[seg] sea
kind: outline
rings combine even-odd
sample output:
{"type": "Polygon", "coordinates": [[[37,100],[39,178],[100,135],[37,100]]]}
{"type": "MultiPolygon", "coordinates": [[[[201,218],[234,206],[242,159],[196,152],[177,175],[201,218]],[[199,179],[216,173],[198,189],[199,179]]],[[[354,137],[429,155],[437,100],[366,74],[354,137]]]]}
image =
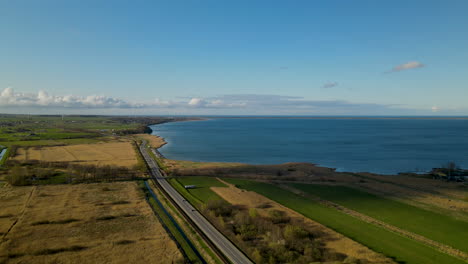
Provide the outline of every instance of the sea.
{"type": "Polygon", "coordinates": [[[435,167],[441,167],[450,162],[454,162],[461,167],[468,169],[468,119],[456,118],[290,118],[273,118],[260,117],[256,118],[210,118],[200,121],[171,122],[152,126],[153,133],[164,138],[168,143],[160,149],[161,154],[171,159],[211,162],[236,162],[252,164],[275,164],[289,162],[307,162],[348,172],[370,172],[390,175],[403,172],[424,173],[435,167]]]}

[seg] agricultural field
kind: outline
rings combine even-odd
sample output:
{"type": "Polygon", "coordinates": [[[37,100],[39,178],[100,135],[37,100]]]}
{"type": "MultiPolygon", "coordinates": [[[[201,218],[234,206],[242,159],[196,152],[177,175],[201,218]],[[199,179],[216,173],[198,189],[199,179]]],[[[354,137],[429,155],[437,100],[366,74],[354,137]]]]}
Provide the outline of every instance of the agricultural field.
{"type": "Polygon", "coordinates": [[[458,220],[446,215],[439,214],[393,200],[388,199],[355,189],[343,186],[337,186],[309,184],[290,184],[295,188],[327,200],[337,203],[346,207],[403,229],[413,232],[454,247],[466,252],[468,252],[468,245],[465,241],[468,236],[468,222],[458,220]]]}
{"type": "Polygon", "coordinates": [[[391,177],[367,173],[353,173],[337,172],[332,169],[318,166],[308,163],[288,163],[272,165],[254,165],[237,163],[180,161],[164,159],[164,166],[168,175],[185,176],[204,176],[238,178],[246,179],[283,182],[313,183],[322,184],[339,184],[354,187],[381,196],[396,200],[417,207],[442,214],[446,214],[460,220],[468,221],[468,194],[466,184],[459,182],[447,182],[430,178],[430,175],[420,176],[408,175],[391,177]]]}
{"type": "Polygon", "coordinates": [[[148,133],[147,125],[178,120],[186,120],[182,118],[146,117],[129,117],[91,116],[66,116],[40,115],[0,115],[0,145],[8,146],[34,146],[55,145],[74,144],[95,143],[97,138],[98,141],[105,140],[108,136],[144,133],[148,133]]]}
{"type": "Polygon", "coordinates": [[[256,192],[283,205],[344,235],[374,250],[394,259],[396,262],[413,263],[467,263],[462,260],[437,251],[423,244],[371,224],[365,222],[343,213],[335,209],[327,207],[313,200],[298,195],[271,184],[245,180],[231,179],[224,179],[229,183],[234,184],[239,188],[256,192]]]}
{"type": "Polygon", "coordinates": [[[81,144],[62,146],[18,148],[15,156],[11,159],[21,162],[26,162],[30,160],[36,160],[44,162],[64,162],[96,165],[100,166],[109,165],[122,166],[130,168],[134,167],[137,163],[136,153],[131,141],[121,139],[117,139],[112,142],[105,142],[93,144],[81,144]]]}
{"type": "Polygon", "coordinates": [[[369,263],[394,263],[391,259],[387,258],[381,254],[376,253],[364,246],[304,216],[280,204],[257,193],[240,189],[231,184],[223,181],[228,187],[211,187],[212,190],[228,202],[234,205],[248,208],[255,211],[260,215],[268,217],[276,214],[291,218],[295,222],[299,223],[314,234],[320,242],[331,252],[336,252],[348,256],[348,260],[353,259],[358,259],[366,261],[369,263]]]}
{"type": "MultiPolygon", "coordinates": [[[[288,225],[288,223],[304,227],[314,238],[314,242],[309,241],[310,245],[322,245],[320,251],[322,255],[322,260],[337,258],[342,260],[345,259],[351,263],[361,260],[367,263],[394,263],[391,259],[387,258],[348,238],[281,205],[259,194],[239,189],[232,185],[220,179],[212,177],[196,176],[189,176],[185,177],[171,178],[172,183],[184,196],[188,201],[194,204],[207,215],[216,226],[221,216],[212,217],[213,212],[206,208],[216,207],[212,201],[217,201],[221,202],[226,201],[236,208],[243,208],[239,211],[235,209],[233,218],[227,217],[225,221],[231,221],[238,222],[247,211],[249,215],[258,215],[256,222],[261,219],[271,219],[261,224],[268,228],[272,228],[276,231],[270,231],[274,233],[288,225]],[[182,185],[195,185],[199,188],[185,190],[182,185]],[[274,221],[276,227],[271,227],[269,221],[274,221]]],[[[249,248],[244,250],[252,253],[251,257],[255,258],[255,254],[251,251],[256,248],[263,252],[268,252],[268,246],[261,246],[264,240],[270,241],[273,248],[278,247],[272,242],[281,239],[276,236],[265,238],[259,234],[259,237],[251,241],[256,241],[255,246],[249,245],[249,241],[244,241],[238,237],[232,237],[237,245],[249,248]]],[[[279,254],[286,256],[291,253],[283,252],[279,254]]],[[[239,225],[245,225],[245,223],[236,223],[239,225]]],[[[222,231],[224,226],[218,226],[222,231]]],[[[270,252],[269,254],[273,255],[276,253],[270,252]]],[[[225,231],[229,237],[229,232],[225,231]]],[[[298,237],[298,241],[302,240],[298,237]]]]}
{"type": "Polygon", "coordinates": [[[169,181],[174,188],[182,194],[183,194],[186,199],[198,208],[210,201],[216,200],[220,200],[222,198],[210,189],[213,187],[227,187],[226,185],[219,181],[215,178],[211,177],[197,176],[187,176],[185,177],[179,177],[170,179],[169,181]],[[192,189],[185,189],[184,186],[186,185],[196,185],[196,188],[192,189]]]}
{"type": "Polygon", "coordinates": [[[2,239],[0,243],[0,263],[70,263],[71,259],[75,263],[135,263],[139,262],[156,263],[164,263],[183,262],[183,256],[159,222],[146,201],[136,182],[121,182],[117,183],[102,183],[67,185],[30,186],[24,187],[0,187],[0,203],[2,207],[0,218],[0,232],[2,239]]]}

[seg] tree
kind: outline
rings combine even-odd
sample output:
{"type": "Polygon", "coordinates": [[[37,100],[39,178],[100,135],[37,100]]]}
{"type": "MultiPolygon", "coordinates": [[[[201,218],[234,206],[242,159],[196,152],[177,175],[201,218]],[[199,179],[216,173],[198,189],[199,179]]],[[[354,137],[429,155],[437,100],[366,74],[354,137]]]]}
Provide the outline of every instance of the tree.
{"type": "Polygon", "coordinates": [[[252,254],[252,257],[256,264],[257,263],[263,263],[263,258],[258,249],[255,249],[252,254]]]}
{"type": "Polygon", "coordinates": [[[11,169],[9,174],[7,175],[6,179],[9,184],[16,186],[21,186],[30,184],[30,177],[29,177],[27,169],[19,166],[16,166],[11,169]]]}
{"type": "Polygon", "coordinates": [[[454,172],[455,172],[459,169],[456,163],[452,161],[450,162],[448,162],[443,168],[447,171],[448,179],[451,179],[454,172]]]}

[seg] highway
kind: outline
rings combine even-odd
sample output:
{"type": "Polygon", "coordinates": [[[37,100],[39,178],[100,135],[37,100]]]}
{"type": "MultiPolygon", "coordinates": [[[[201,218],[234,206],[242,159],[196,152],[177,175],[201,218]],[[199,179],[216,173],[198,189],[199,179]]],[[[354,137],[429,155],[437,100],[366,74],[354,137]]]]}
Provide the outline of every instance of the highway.
{"type": "Polygon", "coordinates": [[[140,150],[150,169],[150,171],[153,177],[171,198],[198,227],[224,255],[231,263],[242,264],[252,263],[237,247],[222,234],[206,219],[180,194],[172,187],[162,175],[156,162],[147,152],[147,142],[144,140],[140,146],[140,150]]]}

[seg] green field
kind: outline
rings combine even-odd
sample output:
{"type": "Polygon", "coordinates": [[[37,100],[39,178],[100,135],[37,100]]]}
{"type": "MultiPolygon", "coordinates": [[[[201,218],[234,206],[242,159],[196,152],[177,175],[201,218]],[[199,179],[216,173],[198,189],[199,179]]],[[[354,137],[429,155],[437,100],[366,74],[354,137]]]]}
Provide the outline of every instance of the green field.
{"type": "Polygon", "coordinates": [[[342,234],[367,246],[373,250],[381,253],[392,258],[396,261],[402,263],[413,263],[415,264],[428,263],[438,264],[467,263],[463,261],[440,252],[425,245],[397,234],[347,215],[335,209],[330,208],[320,204],[310,199],[305,198],[270,184],[245,180],[231,179],[223,179],[241,188],[256,192],[284,205],[308,217],[333,229],[342,234]]]}
{"type": "Polygon", "coordinates": [[[143,133],[146,125],[154,123],[159,123],[169,120],[166,118],[156,117],[152,118],[148,117],[131,117],[89,116],[64,116],[60,116],[20,115],[4,115],[0,114],[0,145],[9,146],[15,145],[22,146],[49,145],[77,144],[84,143],[94,143],[99,138],[116,134],[143,133]]]}
{"type": "Polygon", "coordinates": [[[333,202],[398,227],[424,236],[428,238],[452,246],[468,253],[468,245],[467,241],[468,235],[468,223],[463,221],[457,220],[449,216],[435,213],[396,201],[388,199],[355,189],[343,186],[335,186],[304,184],[290,184],[295,188],[333,202]]]}
{"type": "Polygon", "coordinates": [[[197,176],[188,176],[186,177],[179,177],[170,179],[169,181],[174,188],[180,193],[193,205],[199,208],[204,204],[211,200],[223,199],[210,189],[210,187],[228,187],[219,181],[215,178],[211,177],[197,176]],[[198,186],[194,189],[185,189],[184,186],[186,185],[194,185],[198,186]]]}

